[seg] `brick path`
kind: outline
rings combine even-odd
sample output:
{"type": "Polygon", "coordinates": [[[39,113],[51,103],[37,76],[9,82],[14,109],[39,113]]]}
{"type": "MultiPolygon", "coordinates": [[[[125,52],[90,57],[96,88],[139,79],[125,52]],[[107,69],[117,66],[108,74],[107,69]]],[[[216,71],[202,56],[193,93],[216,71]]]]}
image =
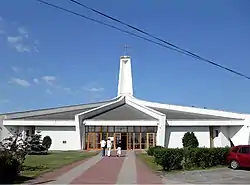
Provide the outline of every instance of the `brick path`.
{"type": "MultiPolygon", "coordinates": [[[[113,151],[111,157],[102,157],[99,155],[93,157],[80,164],[74,168],[55,178],[47,180],[47,184],[163,184],[163,182],[159,176],[150,171],[140,160],[135,157],[135,151],[123,151],[122,155],[123,156],[119,158],[115,156],[115,151],[113,151]]],[[[40,184],[39,182],[35,184],[40,184]]],[[[43,181],[46,182],[46,180],[43,181]]]]}

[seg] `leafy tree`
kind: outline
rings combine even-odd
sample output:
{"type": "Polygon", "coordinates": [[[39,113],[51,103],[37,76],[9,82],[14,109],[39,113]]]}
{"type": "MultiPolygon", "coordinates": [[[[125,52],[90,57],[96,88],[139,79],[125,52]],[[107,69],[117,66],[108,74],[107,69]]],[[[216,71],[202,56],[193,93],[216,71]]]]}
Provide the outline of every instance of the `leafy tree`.
{"type": "Polygon", "coordinates": [[[43,138],[42,145],[48,150],[51,146],[52,142],[52,138],[51,140],[50,136],[46,136],[43,138]]]}
{"type": "Polygon", "coordinates": [[[186,148],[196,148],[200,145],[199,144],[198,140],[193,132],[188,132],[186,133],[185,133],[183,138],[182,139],[183,147],[186,148]]]}

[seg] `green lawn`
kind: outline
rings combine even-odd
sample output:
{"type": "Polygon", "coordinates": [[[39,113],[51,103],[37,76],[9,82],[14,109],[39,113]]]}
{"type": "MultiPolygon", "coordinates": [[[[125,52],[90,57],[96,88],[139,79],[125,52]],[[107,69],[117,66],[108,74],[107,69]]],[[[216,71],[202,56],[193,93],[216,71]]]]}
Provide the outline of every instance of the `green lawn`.
{"type": "Polygon", "coordinates": [[[148,154],[146,153],[137,153],[137,158],[138,156],[140,160],[141,158],[142,162],[143,162],[151,169],[156,172],[162,171],[162,167],[153,162],[153,156],[146,155],[148,154]]]}
{"type": "Polygon", "coordinates": [[[23,171],[21,171],[21,176],[24,177],[35,177],[43,173],[48,172],[74,162],[88,158],[97,154],[97,152],[74,151],[73,151],[62,151],[58,152],[51,152],[47,155],[29,155],[25,160],[24,164],[23,171]]]}

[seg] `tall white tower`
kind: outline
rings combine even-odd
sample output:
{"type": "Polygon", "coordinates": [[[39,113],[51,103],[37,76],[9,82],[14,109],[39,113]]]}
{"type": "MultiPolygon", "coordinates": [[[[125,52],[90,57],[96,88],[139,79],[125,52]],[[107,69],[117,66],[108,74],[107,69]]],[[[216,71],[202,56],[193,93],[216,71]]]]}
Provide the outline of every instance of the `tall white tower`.
{"type": "Polygon", "coordinates": [[[119,74],[118,91],[118,96],[133,96],[133,87],[132,76],[131,59],[129,56],[121,56],[120,59],[120,67],[119,74]]]}

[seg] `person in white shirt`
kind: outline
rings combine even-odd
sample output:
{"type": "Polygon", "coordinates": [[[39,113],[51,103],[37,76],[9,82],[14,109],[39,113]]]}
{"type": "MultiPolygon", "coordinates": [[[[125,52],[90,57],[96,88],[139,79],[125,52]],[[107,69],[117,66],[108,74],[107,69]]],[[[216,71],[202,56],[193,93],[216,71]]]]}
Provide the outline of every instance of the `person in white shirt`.
{"type": "Polygon", "coordinates": [[[108,152],[107,150],[108,154],[107,154],[109,158],[111,155],[112,142],[111,142],[110,138],[108,138],[107,143],[107,148],[108,152]]]}
{"type": "Polygon", "coordinates": [[[117,144],[117,156],[120,157],[121,155],[121,140],[119,140],[117,144]]]}
{"type": "Polygon", "coordinates": [[[104,139],[99,143],[101,144],[102,152],[102,156],[105,156],[106,151],[105,153],[106,143],[106,141],[104,139]]]}

